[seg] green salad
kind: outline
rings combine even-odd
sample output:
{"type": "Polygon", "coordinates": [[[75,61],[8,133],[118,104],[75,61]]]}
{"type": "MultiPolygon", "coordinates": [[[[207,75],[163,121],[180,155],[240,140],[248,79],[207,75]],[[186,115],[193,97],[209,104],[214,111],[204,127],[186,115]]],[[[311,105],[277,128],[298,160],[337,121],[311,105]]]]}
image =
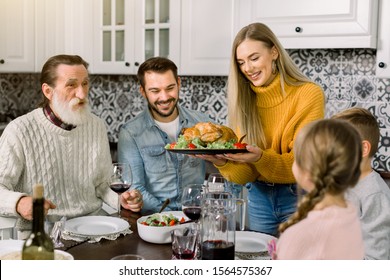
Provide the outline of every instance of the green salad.
{"type": "Polygon", "coordinates": [[[183,135],[179,135],[177,142],[170,143],[165,146],[166,149],[233,149],[238,148],[235,146],[236,142],[235,140],[231,140],[225,143],[221,143],[217,141],[212,143],[208,143],[206,144],[202,142],[199,138],[195,138],[190,142],[186,141],[183,135]]]}
{"type": "Polygon", "coordinates": [[[166,226],[173,226],[181,223],[184,222],[184,218],[183,218],[180,220],[172,214],[167,214],[169,215],[156,213],[148,217],[145,221],[141,222],[141,224],[151,226],[163,227],[166,226]]]}

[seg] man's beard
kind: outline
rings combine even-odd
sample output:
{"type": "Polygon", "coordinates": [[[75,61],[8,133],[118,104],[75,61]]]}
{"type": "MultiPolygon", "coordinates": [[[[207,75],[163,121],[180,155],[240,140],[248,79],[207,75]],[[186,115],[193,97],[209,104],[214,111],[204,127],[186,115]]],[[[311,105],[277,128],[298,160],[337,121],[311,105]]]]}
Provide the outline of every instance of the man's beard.
{"type": "Polygon", "coordinates": [[[90,109],[88,103],[88,99],[83,101],[76,97],[72,98],[69,102],[63,102],[58,99],[58,93],[54,92],[52,102],[52,109],[55,113],[64,123],[74,125],[80,125],[86,122],[90,115],[90,109]],[[84,104],[79,105],[77,104],[84,102],[84,104]]]}
{"type": "Polygon", "coordinates": [[[158,103],[165,103],[163,102],[156,102],[152,105],[149,101],[149,99],[147,99],[149,108],[154,112],[160,116],[165,118],[170,116],[174,113],[177,106],[177,102],[179,101],[173,98],[171,98],[166,101],[168,102],[173,102],[174,107],[173,105],[171,108],[171,110],[166,113],[161,112],[158,108],[158,103]]]}

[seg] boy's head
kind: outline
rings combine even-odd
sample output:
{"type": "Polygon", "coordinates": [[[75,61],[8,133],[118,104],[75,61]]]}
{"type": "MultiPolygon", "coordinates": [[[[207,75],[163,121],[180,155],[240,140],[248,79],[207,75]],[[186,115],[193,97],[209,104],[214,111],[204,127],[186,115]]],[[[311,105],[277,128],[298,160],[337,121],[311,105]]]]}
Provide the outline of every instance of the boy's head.
{"type": "Polygon", "coordinates": [[[332,116],[332,119],[341,119],[346,121],[352,124],[359,133],[363,141],[368,141],[370,145],[370,149],[368,152],[367,156],[371,158],[377,152],[380,134],[379,130],[379,126],[377,121],[375,117],[366,109],[357,107],[353,107],[345,110],[339,113],[332,116]]]}

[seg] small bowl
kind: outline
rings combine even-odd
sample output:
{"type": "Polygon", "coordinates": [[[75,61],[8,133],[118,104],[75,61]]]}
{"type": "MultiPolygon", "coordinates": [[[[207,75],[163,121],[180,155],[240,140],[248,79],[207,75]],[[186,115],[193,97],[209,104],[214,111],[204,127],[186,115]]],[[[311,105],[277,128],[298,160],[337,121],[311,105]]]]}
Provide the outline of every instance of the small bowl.
{"type": "MultiPolygon", "coordinates": [[[[159,244],[164,244],[171,243],[171,236],[170,232],[175,229],[179,228],[183,228],[189,225],[187,224],[183,224],[172,226],[167,226],[161,227],[151,226],[140,224],[152,215],[148,215],[150,216],[146,216],[140,217],[137,221],[137,227],[139,236],[145,241],[152,243],[159,244]]],[[[160,213],[167,215],[172,214],[179,219],[183,218],[187,221],[188,219],[182,211],[169,211],[160,213]]]]}

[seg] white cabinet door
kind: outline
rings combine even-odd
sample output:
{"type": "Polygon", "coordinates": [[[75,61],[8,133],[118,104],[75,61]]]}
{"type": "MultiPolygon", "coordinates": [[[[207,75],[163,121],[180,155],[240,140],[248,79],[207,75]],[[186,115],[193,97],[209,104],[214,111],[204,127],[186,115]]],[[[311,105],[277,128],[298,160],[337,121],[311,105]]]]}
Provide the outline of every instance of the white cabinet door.
{"type": "Polygon", "coordinates": [[[227,75],[229,70],[229,65],[232,43],[235,35],[234,28],[234,11],[237,0],[182,0],[181,42],[181,61],[180,74],[185,75],[227,75]]]}
{"type": "Polygon", "coordinates": [[[240,0],[241,5],[238,11],[239,21],[241,27],[253,22],[261,22],[267,24],[274,32],[278,37],[285,48],[376,48],[376,39],[378,4],[378,0],[296,0],[292,1],[282,0],[240,0]]]}
{"type": "Polygon", "coordinates": [[[93,0],[94,23],[93,38],[94,43],[93,50],[94,55],[93,66],[93,73],[112,74],[129,74],[134,73],[135,69],[134,63],[134,28],[135,0],[93,0]]]}
{"type": "Polygon", "coordinates": [[[93,2],[94,8],[94,54],[93,73],[112,74],[136,74],[138,70],[138,66],[147,58],[158,56],[169,57],[178,64],[180,49],[180,0],[96,0],[93,2]]]}
{"type": "Polygon", "coordinates": [[[390,1],[386,0],[381,0],[380,3],[378,27],[378,40],[377,51],[376,72],[376,76],[380,78],[390,78],[390,34],[389,30],[390,24],[390,1]]]}
{"type": "Polygon", "coordinates": [[[34,72],[35,37],[34,39],[35,32],[34,25],[35,12],[34,0],[0,0],[0,7],[0,72],[34,72]]]}
{"type": "Polygon", "coordinates": [[[36,72],[40,72],[43,65],[49,57],[60,54],[66,54],[79,55],[90,64],[92,63],[93,55],[91,51],[93,43],[92,28],[92,20],[93,12],[91,8],[93,0],[36,0],[36,12],[36,59],[35,68],[36,72]]]}
{"type": "Polygon", "coordinates": [[[135,61],[141,63],[149,58],[159,56],[169,58],[179,66],[180,58],[180,38],[181,0],[136,0],[135,7],[135,12],[135,37],[134,41],[135,61]]]}

